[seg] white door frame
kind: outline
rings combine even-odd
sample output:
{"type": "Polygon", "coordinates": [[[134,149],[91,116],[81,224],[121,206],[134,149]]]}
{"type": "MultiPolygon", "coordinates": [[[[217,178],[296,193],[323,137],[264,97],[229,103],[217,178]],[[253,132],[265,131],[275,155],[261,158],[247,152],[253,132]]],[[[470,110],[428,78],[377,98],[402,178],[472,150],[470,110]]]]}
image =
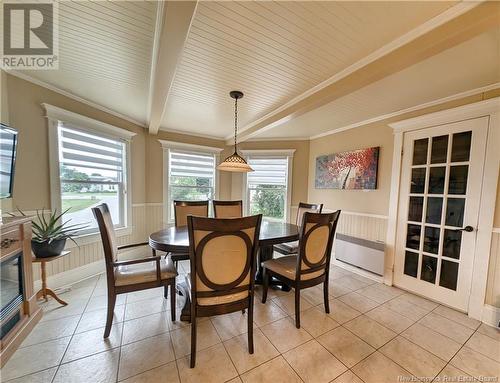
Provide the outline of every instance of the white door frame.
{"type": "Polygon", "coordinates": [[[496,199],[496,192],[499,174],[500,154],[498,147],[500,140],[500,97],[491,99],[459,107],[433,113],[389,124],[393,130],[394,138],[394,145],[392,169],[392,175],[386,243],[384,284],[393,285],[398,213],[402,159],[403,139],[406,132],[480,117],[489,116],[489,121],[483,178],[481,188],[478,227],[473,266],[472,283],[468,309],[468,315],[473,318],[481,320],[485,299],[493,224],[496,199]]]}

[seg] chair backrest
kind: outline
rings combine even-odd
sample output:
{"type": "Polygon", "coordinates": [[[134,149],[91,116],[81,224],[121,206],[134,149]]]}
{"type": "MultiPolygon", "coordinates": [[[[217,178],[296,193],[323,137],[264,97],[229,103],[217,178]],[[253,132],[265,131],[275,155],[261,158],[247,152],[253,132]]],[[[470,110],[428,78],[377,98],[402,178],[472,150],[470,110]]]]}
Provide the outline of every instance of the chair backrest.
{"type": "Polygon", "coordinates": [[[243,215],[242,200],[232,201],[218,201],[214,200],[213,202],[214,214],[215,218],[241,218],[243,215]]]}
{"type": "Polygon", "coordinates": [[[104,203],[92,208],[92,211],[97,221],[102,241],[106,266],[106,268],[108,275],[113,275],[113,264],[117,259],[118,252],[114,227],[109,209],[107,204],[104,203]]]}
{"type": "Polygon", "coordinates": [[[175,226],[178,227],[187,225],[187,217],[190,215],[202,217],[208,217],[209,205],[209,200],[205,201],[173,201],[174,208],[175,226]]]}
{"type": "Polygon", "coordinates": [[[262,215],[256,215],[242,218],[226,219],[205,218],[192,216],[188,217],[188,224],[191,272],[191,295],[194,303],[201,303],[205,306],[216,305],[224,302],[224,298],[240,294],[244,300],[253,290],[258,244],[262,215]]]}
{"type": "Polygon", "coordinates": [[[326,214],[305,212],[302,220],[301,231],[299,235],[299,247],[297,261],[297,267],[296,278],[301,280],[317,278],[328,272],[329,268],[332,247],[338,221],[341,210],[335,212],[326,214]]]}
{"type": "Polygon", "coordinates": [[[303,216],[305,212],[320,213],[322,212],[323,204],[312,204],[301,202],[300,202],[298,207],[296,221],[296,225],[300,226],[302,222],[303,216]]]}

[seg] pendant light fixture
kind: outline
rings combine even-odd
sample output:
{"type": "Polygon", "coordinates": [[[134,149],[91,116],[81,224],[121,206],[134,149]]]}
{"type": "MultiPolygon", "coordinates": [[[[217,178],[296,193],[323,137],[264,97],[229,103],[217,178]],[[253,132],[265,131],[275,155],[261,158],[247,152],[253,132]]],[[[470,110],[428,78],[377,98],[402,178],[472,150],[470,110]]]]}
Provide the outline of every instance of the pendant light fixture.
{"type": "Polygon", "coordinates": [[[238,154],[237,149],[237,107],[238,99],[241,99],[243,97],[243,93],[240,91],[231,91],[230,95],[235,101],[235,112],[234,117],[235,121],[234,126],[235,130],[234,137],[234,153],[226,158],[220,165],[218,165],[217,169],[222,171],[239,172],[252,172],[253,170],[247,163],[245,159],[238,154]]]}

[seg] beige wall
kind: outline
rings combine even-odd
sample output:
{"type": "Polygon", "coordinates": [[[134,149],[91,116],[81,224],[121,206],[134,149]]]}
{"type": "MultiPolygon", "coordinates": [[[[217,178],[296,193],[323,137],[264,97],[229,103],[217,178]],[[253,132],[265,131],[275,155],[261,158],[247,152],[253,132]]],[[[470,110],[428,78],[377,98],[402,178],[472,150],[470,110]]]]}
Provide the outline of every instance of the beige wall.
{"type": "Polygon", "coordinates": [[[7,76],[8,101],[10,124],[19,131],[19,143],[16,161],[16,172],[14,183],[13,205],[25,210],[30,210],[42,208],[50,208],[50,196],[48,138],[48,124],[41,104],[46,103],[105,122],[130,131],[137,133],[131,144],[132,185],[132,203],[145,203],[145,163],[144,158],[145,140],[144,129],[127,121],[106,113],[47,89],[11,75],[7,76]]]}

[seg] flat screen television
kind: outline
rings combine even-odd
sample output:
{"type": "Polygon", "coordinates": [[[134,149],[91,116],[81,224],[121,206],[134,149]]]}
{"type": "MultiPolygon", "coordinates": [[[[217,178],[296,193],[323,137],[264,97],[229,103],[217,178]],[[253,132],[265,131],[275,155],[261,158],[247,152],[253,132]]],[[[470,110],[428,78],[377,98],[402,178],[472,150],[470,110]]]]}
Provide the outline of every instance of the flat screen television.
{"type": "Polygon", "coordinates": [[[13,188],[14,172],[16,155],[17,141],[17,131],[2,123],[0,123],[0,199],[8,198],[12,197],[13,188]]]}

